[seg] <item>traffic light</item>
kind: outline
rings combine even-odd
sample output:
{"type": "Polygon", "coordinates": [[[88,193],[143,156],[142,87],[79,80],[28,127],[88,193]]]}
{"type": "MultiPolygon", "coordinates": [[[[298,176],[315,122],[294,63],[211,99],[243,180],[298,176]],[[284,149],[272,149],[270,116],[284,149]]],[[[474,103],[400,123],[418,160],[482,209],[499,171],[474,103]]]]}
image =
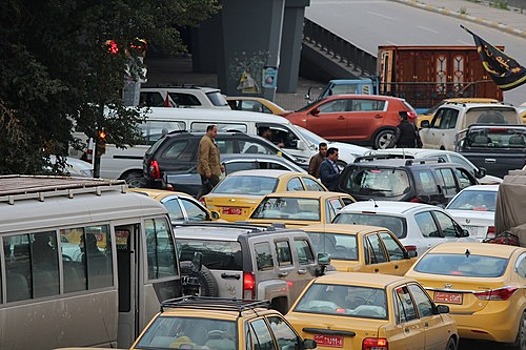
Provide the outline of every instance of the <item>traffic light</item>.
{"type": "Polygon", "coordinates": [[[115,40],[107,40],[103,45],[111,55],[117,55],[119,51],[119,48],[115,40]]]}
{"type": "Polygon", "coordinates": [[[135,38],[129,45],[127,54],[134,53],[136,57],[140,57],[144,58],[146,54],[147,48],[147,44],[146,40],[138,38],[135,38]]]}
{"type": "Polygon", "coordinates": [[[106,149],[106,145],[107,139],[106,141],[107,134],[104,129],[105,128],[100,128],[98,132],[97,144],[96,151],[96,156],[99,157],[105,153],[106,149]]]}

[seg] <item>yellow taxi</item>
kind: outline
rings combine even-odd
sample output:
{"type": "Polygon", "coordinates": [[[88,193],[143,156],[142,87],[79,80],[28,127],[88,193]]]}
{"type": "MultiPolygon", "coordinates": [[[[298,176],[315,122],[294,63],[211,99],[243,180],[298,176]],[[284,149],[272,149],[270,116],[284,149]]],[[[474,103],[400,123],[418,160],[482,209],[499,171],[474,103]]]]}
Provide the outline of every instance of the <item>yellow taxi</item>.
{"type": "Polygon", "coordinates": [[[230,174],[224,179],[208,194],[199,199],[207,208],[218,212],[222,219],[233,222],[246,219],[254,208],[258,205],[264,196],[275,191],[327,191],[326,187],[322,184],[314,177],[306,173],[283,170],[254,169],[239,171],[230,174]]]}
{"type": "Polygon", "coordinates": [[[277,192],[266,195],[246,221],[255,224],[263,224],[270,225],[276,223],[284,224],[287,228],[301,227],[318,223],[330,223],[340,209],[349,204],[355,202],[354,198],[348,194],[339,192],[326,192],[305,191],[301,192],[277,192]]]}
{"type": "Polygon", "coordinates": [[[248,96],[227,96],[226,99],[232,110],[238,110],[259,112],[277,115],[282,115],[285,111],[283,108],[273,102],[266,99],[260,97],[248,96]]]}
{"type": "Polygon", "coordinates": [[[178,224],[184,222],[209,221],[215,221],[219,219],[219,214],[215,211],[211,211],[190,195],[182,192],[177,192],[165,190],[144,188],[128,188],[127,191],[143,194],[163,204],[167,210],[172,223],[173,224],[178,224]]]}
{"type": "Polygon", "coordinates": [[[419,115],[418,114],[417,124],[420,128],[422,121],[426,120],[431,122],[436,111],[439,107],[446,103],[497,103],[501,101],[491,98],[478,98],[474,97],[472,98],[455,98],[445,99],[439,103],[435,105],[425,112],[419,115]]]}
{"type": "Polygon", "coordinates": [[[302,227],[304,231],[308,234],[317,252],[323,252],[329,254],[332,264],[337,271],[383,273],[403,276],[414,263],[417,255],[416,250],[407,251],[395,234],[386,228],[373,226],[341,224],[319,224],[302,227]]]}
{"type": "Polygon", "coordinates": [[[448,306],[436,305],[418,282],[401,276],[367,273],[345,272],[336,272],[314,279],[304,290],[285,317],[304,337],[314,338],[317,343],[317,349],[357,349],[368,350],[409,349],[437,349],[456,350],[459,338],[455,321],[449,314],[448,306]]]}
{"type": "Polygon", "coordinates": [[[516,349],[526,349],[526,249],[521,247],[475,242],[450,242],[433,247],[423,254],[405,276],[418,280],[427,290],[435,302],[446,304],[450,307],[452,315],[457,322],[460,336],[464,338],[493,341],[503,343],[514,344],[516,349]]]}
{"type": "Polygon", "coordinates": [[[150,322],[130,349],[197,349],[230,350],[275,349],[313,349],[317,346],[314,341],[307,339],[303,340],[290,324],[286,320],[279,311],[269,309],[268,301],[252,301],[236,299],[188,296],[162,302],[161,311],[150,322]]]}

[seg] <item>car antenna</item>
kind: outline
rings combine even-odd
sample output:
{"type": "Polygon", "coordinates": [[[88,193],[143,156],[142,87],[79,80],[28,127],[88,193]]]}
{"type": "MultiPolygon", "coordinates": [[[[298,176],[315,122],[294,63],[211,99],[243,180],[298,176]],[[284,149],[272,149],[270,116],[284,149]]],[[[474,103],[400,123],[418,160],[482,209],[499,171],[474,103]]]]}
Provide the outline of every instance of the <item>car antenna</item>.
{"type": "Polygon", "coordinates": [[[471,253],[470,253],[469,249],[466,249],[465,253],[466,257],[469,257],[471,253]]]}
{"type": "Polygon", "coordinates": [[[372,198],[368,200],[371,201],[374,203],[374,207],[377,208],[378,206],[375,200],[373,199],[375,198],[372,198]]]}

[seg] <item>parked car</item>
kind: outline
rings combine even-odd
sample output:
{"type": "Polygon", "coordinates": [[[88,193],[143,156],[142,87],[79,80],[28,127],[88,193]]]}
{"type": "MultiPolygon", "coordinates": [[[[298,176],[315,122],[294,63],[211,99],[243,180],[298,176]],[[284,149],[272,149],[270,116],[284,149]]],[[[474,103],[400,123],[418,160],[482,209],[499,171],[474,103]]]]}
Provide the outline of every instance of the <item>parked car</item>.
{"type": "Polygon", "coordinates": [[[408,111],[409,120],[416,123],[417,114],[411,105],[402,99],[393,97],[376,95],[361,95],[341,95],[331,96],[314,102],[292,113],[283,115],[294,124],[304,127],[331,141],[342,141],[371,146],[375,148],[385,148],[391,145],[397,126],[400,122],[399,111],[408,111]]]}
{"type": "Polygon", "coordinates": [[[220,89],[215,88],[198,86],[191,84],[185,84],[181,85],[160,85],[151,87],[141,87],[140,94],[140,104],[150,107],[173,107],[196,108],[230,109],[229,105],[222,94],[220,89]]]}
{"type": "Polygon", "coordinates": [[[399,240],[396,235],[384,227],[360,225],[328,224],[313,224],[302,228],[309,235],[316,251],[328,254],[331,259],[331,263],[338,271],[359,272],[369,272],[399,275],[403,276],[416,260],[417,253],[416,249],[407,250],[399,240]]]}
{"type": "Polygon", "coordinates": [[[449,103],[441,106],[435,113],[431,122],[423,121],[422,128],[419,132],[425,148],[433,148],[440,149],[455,150],[456,135],[462,130],[468,128],[470,125],[478,123],[503,124],[523,124],[514,106],[508,105],[501,103],[449,103]]]}
{"type": "Polygon", "coordinates": [[[377,159],[373,156],[359,158],[357,162],[347,165],[340,177],[338,187],[340,191],[348,193],[360,201],[372,199],[377,200],[386,200],[408,202],[417,202],[445,206],[454,195],[464,188],[478,183],[477,179],[464,167],[455,163],[447,163],[433,159],[424,160],[412,159],[377,159]]]}
{"type": "Polygon", "coordinates": [[[266,195],[257,206],[246,221],[251,223],[271,225],[277,223],[283,224],[287,227],[302,227],[308,225],[319,223],[330,223],[338,211],[346,205],[355,202],[354,198],[347,194],[337,192],[293,191],[288,192],[277,192],[266,195]]]}
{"type": "Polygon", "coordinates": [[[218,220],[220,216],[218,212],[213,212],[209,210],[193,197],[187,193],[145,188],[129,188],[128,191],[143,194],[158,201],[165,206],[168,211],[169,216],[173,225],[180,224],[184,222],[189,222],[212,221],[218,220]]]}
{"type": "Polygon", "coordinates": [[[191,224],[173,227],[183,276],[191,274],[191,261],[197,251],[202,254],[202,270],[197,274],[201,287],[201,295],[250,300],[269,300],[272,307],[285,313],[310,280],[323,273],[328,263],[328,257],[323,254],[317,256],[305,231],[236,223],[215,223],[191,224]]]}
{"type": "Polygon", "coordinates": [[[491,239],[495,237],[495,213],[497,197],[499,185],[474,185],[466,188],[457,194],[448,204],[445,209],[462,227],[468,231],[471,237],[481,241],[487,239],[491,239]]]}
{"type": "MultiPolygon", "coordinates": [[[[289,161],[282,157],[276,155],[254,154],[244,153],[246,154],[225,154],[220,155],[221,161],[225,168],[224,176],[226,176],[240,170],[265,169],[285,170],[297,172],[306,172],[303,168],[296,164],[289,161]]],[[[196,197],[201,189],[201,180],[200,176],[197,172],[197,167],[195,166],[187,171],[171,172],[165,172],[163,176],[162,187],[171,190],[176,190],[184,192],[196,197]]]]}
{"type": "MultiPolygon", "coordinates": [[[[93,165],[85,161],[71,157],[63,157],[64,165],[64,169],[63,175],[67,176],[78,177],[84,177],[93,178],[93,165]]],[[[51,171],[53,166],[57,166],[57,157],[51,154],[49,158],[50,165],[45,168],[46,171],[51,171]]]]}
{"type": "Polygon", "coordinates": [[[303,172],[293,172],[285,170],[260,170],[247,170],[235,172],[231,174],[224,179],[206,195],[199,199],[211,210],[218,211],[223,219],[229,221],[237,221],[246,219],[263,198],[267,194],[278,191],[327,191],[326,187],[311,175],[303,172]]]}
{"type": "Polygon", "coordinates": [[[453,98],[445,99],[439,103],[435,105],[428,110],[418,116],[418,120],[417,124],[420,128],[422,121],[426,120],[430,123],[438,108],[448,103],[500,103],[500,101],[496,99],[490,98],[466,97],[460,98],[453,98]]]}
{"type": "Polygon", "coordinates": [[[469,240],[474,241],[466,230],[461,227],[444,209],[426,204],[388,201],[362,201],[348,205],[339,211],[332,223],[351,225],[371,225],[385,227],[395,234],[408,251],[416,249],[419,255],[423,254],[427,249],[444,242],[452,240],[469,240]]]}
{"type": "Polygon", "coordinates": [[[260,97],[248,96],[227,96],[226,99],[232,110],[241,110],[258,112],[270,114],[281,115],[286,111],[283,108],[271,101],[260,97]]]}
{"type": "Polygon", "coordinates": [[[379,159],[385,158],[388,159],[392,158],[413,159],[435,159],[446,162],[459,164],[471,172],[477,179],[480,184],[497,184],[502,182],[502,178],[486,174],[486,168],[476,166],[468,159],[458,152],[446,150],[419,148],[387,148],[389,149],[375,150],[370,150],[362,156],[373,156],[379,159]]]}
{"type": "Polygon", "coordinates": [[[526,163],[526,125],[503,125],[481,124],[476,124],[470,126],[465,130],[457,135],[456,150],[476,165],[487,169],[487,173],[501,178],[508,174],[509,170],[521,169],[526,163]]]}
{"type": "MultiPolygon", "coordinates": [[[[155,188],[162,188],[162,181],[164,173],[178,171],[187,171],[195,167],[197,163],[197,156],[199,143],[204,134],[201,132],[191,132],[183,131],[179,132],[168,133],[149,148],[144,155],[143,164],[144,187],[155,188]]],[[[262,137],[257,136],[253,136],[239,132],[226,132],[224,133],[218,133],[216,139],[220,154],[260,154],[280,155],[291,162],[297,162],[296,158],[287,154],[278,147],[262,137]]]]}
{"type": "Polygon", "coordinates": [[[317,344],[317,349],[324,349],[328,350],[336,348],[347,349],[440,349],[453,350],[457,349],[459,338],[456,323],[450,315],[448,306],[435,304],[423,288],[417,281],[405,277],[380,274],[364,273],[338,272],[320,277],[310,283],[285,317],[304,336],[313,337],[317,344]]]}
{"type": "Polygon", "coordinates": [[[130,349],[205,349],[228,350],[275,349],[316,349],[316,343],[312,340],[302,339],[295,330],[278,311],[270,309],[267,301],[251,301],[235,299],[188,296],[162,302],[160,313],[156,314],[130,349]]]}
{"type": "Polygon", "coordinates": [[[512,344],[514,349],[523,349],[526,342],[526,290],[524,286],[526,282],[526,249],[520,247],[476,242],[456,242],[438,245],[424,254],[407,273],[406,277],[413,278],[420,282],[427,290],[434,302],[448,304],[451,310],[451,314],[458,324],[458,332],[461,338],[494,341],[502,344],[494,347],[499,348],[505,344],[512,344]]]}

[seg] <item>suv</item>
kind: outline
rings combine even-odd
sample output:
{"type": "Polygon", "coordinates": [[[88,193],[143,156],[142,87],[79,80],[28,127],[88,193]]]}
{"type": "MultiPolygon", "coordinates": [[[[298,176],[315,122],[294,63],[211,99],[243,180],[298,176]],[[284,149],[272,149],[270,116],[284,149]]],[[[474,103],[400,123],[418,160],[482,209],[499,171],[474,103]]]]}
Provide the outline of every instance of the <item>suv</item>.
{"type": "Polygon", "coordinates": [[[464,188],[478,183],[472,173],[459,164],[449,163],[434,159],[407,159],[378,159],[374,156],[359,157],[356,163],[347,165],[340,177],[339,184],[339,190],[348,193],[359,201],[372,199],[377,200],[404,201],[424,203],[445,206],[454,195],[464,188]]]}
{"type": "Polygon", "coordinates": [[[211,108],[230,109],[229,105],[219,89],[215,88],[198,86],[189,84],[181,85],[165,86],[161,85],[154,87],[142,87],[140,91],[140,104],[150,107],[175,107],[198,108],[211,108]]]}
{"type": "MultiPolygon", "coordinates": [[[[199,143],[205,132],[176,131],[167,134],[156,142],[145,152],[143,160],[143,174],[145,187],[162,188],[162,180],[165,172],[186,171],[196,166],[198,153],[199,143]]],[[[218,133],[216,139],[220,154],[244,153],[251,154],[257,153],[264,154],[280,155],[289,161],[296,163],[297,159],[285,153],[278,147],[264,138],[257,136],[253,136],[239,132],[228,132],[224,133],[218,133]]]]}
{"type": "Polygon", "coordinates": [[[201,295],[226,297],[251,300],[260,299],[268,299],[273,308],[285,313],[309,281],[323,273],[328,262],[328,256],[324,254],[317,256],[308,235],[302,230],[285,229],[240,223],[217,223],[186,224],[174,228],[175,237],[183,275],[192,275],[191,262],[196,252],[202,253],[202,268],[198,275],[201,288],[201,295]]]}
{"type": "Polygon", "coordinates": [[[514,106],[508,105],[501,103],[446,103],[438,108],[430,122],[424,120],[421,125],[422,129],[419,131],[424,147],[428,148],[445,149],[454,151],[456,135],[463,130],[476,123],[497,124],[522,124],[522,121],[514,106]]]}
{"type": "Polygon", "coordinates": [[[191,296],[168,300],[162,303],[161,310],[148,325],[130,349],[221,349],[230,350],[237,349],[241,350],[260,349],[316,349],[316,342],[310,339],[303,340],[293,328],[278,311],[270,309],[267,301],[254,301],[234,299],[202,297],[191,296]]]}

